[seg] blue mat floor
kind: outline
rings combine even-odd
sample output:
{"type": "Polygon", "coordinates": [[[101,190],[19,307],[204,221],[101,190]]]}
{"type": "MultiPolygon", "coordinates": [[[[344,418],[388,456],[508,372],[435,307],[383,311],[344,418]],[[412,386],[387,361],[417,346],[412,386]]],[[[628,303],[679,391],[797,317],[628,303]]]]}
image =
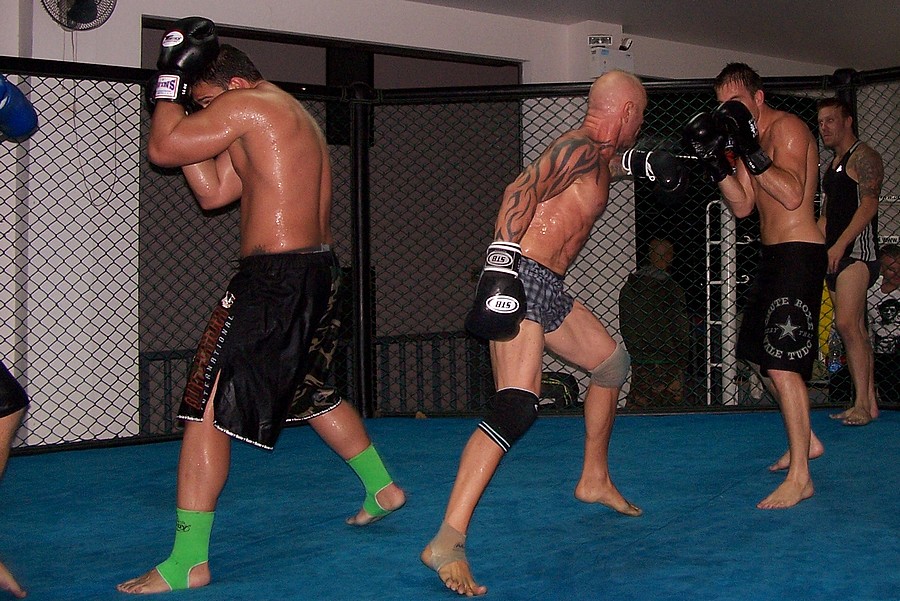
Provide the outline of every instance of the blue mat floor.
{"type": "MultiPolygon", "coordinates": [[[[843,427],[821,411],[813,412],[813,427],[826,445],[826,454],[811,464],[817,495],[789,511],[760,511],[754,506],[783,480],[765,469],[786,447],[779,413],[618,417],[611,447],[612,477],[625,496],[645,510],[642,518],[626,518],[603,507],[579,503],[572,497],[582,461],[583,422],[580,417],[543,417],[508,455],[476,513],[467,545],[475,576],[489,587],[488,600],[900,600],[900,413],[888,412],[865,428],[843,427]]],[[[462,447],[476,424],[476,419],[394,419],[369,420],[366,425],[394,476],[409,494],[405,509],[368,528],[351,528],[342,523],[362,502],[362,489],[353,472],[306,427],[285,430],[274,454],[234,443],[232,471],[216,516],[210,553],[213,583],[202,589],[165,595],[162,599],[225,600],[444,600],[456,598],[417,557],[439,526],[462,447]]],[[[0,488],[0,555],[36,601],[127,599],[114,584],[144,572],[169,555],[174,529],[175,470],[180,442],[13,457],[0,488]]]]}

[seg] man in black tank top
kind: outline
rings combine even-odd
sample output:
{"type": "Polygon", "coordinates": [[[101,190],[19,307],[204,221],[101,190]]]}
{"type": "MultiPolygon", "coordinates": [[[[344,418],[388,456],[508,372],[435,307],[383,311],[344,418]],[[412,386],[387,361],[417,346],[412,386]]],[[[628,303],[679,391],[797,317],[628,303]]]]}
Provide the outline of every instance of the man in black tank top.
{"type": "Polygon", "coordinates": [[[853,120],[850,106],[839,98],[829,98],[818,102],[818,125],[824,146],[834,151],[834,157],[822,181],[824,202],[818,224],[825,235],[828,252],[828,271],[826,279],[834,307],[834,324],[843,341],[855,394],[853,407],[832,416],[847,425],[865,425],[878,416],[873,377],[873,352],[865,321],[866,293],[878,277],[877,217],[883,174],[882,160],[878,153],[857,138],[853,130],[853,120]]]}

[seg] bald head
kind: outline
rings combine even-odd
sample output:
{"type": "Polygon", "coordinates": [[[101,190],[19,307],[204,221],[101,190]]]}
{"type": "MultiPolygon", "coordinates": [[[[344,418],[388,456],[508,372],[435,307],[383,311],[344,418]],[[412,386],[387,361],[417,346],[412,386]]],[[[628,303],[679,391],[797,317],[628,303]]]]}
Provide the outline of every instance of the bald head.
{"type": "Polygon", "coordinates": [[[622,151],[634,145],[643,120],[643,114],[647,104],[646,92],[639,79],[632,74],[617,70],[606,73],[594,81],[589,92],[587,113],[584,125],[598,132],[600,136],[614,145],[617,150],[622,151]]]}
{"type": "Polygon", "coordinates": [[[642,113],[647,104],[646,91],[638,78],[632,74],[622,71],[615,70],[606,73],[594,81],[589,92],[588,103],[588,110],[592,110],[615,113],[627,102],[634,103],[642,113]]]}

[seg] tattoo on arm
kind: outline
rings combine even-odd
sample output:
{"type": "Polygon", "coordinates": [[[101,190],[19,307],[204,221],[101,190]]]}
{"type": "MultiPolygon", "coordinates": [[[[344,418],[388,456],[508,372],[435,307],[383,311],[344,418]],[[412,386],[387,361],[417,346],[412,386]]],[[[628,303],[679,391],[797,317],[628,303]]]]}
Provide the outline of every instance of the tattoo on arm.
{"type": "Polygon", "coordinates": [[[540,158],[526,168],[519,176],[511,187],[511,191],[504,200],[504,208],[498,221],[499,225],[494,238],[513,242],[520,240],[530,223],[538,204],[556,196],[568,188],[580,177],[597,173],[601,165],[601,151],[611,146],[607,143],[597,143],[585,137],[572,137],[553,144],[540,158]]]}
{"type": "Polygon", "coordinates": [[[861,149],[863,152],[859,153],[858,158],[855,165],[857,173],[859,190],[860,196],[870,195],[877,200],[880,195],[884,176],[883,169],[883,164],[880,156],[874,151],[866,147],[861,149]]]}

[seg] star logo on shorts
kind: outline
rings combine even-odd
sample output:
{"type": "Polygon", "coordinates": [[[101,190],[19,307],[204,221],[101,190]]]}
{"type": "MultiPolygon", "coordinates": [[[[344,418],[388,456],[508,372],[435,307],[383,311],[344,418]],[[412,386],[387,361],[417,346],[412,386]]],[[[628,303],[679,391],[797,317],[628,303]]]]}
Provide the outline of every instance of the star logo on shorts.
{"type": "Polygon", "coordinates": [[[792,339],[792,340],[796,340],[795,332],[800,328],[792,324],[790,316],[788,316],[785,322],[781,324],[777,324],[778,329],[779,327],[780,333],[779,340],[788,337],[792,339]]]}

